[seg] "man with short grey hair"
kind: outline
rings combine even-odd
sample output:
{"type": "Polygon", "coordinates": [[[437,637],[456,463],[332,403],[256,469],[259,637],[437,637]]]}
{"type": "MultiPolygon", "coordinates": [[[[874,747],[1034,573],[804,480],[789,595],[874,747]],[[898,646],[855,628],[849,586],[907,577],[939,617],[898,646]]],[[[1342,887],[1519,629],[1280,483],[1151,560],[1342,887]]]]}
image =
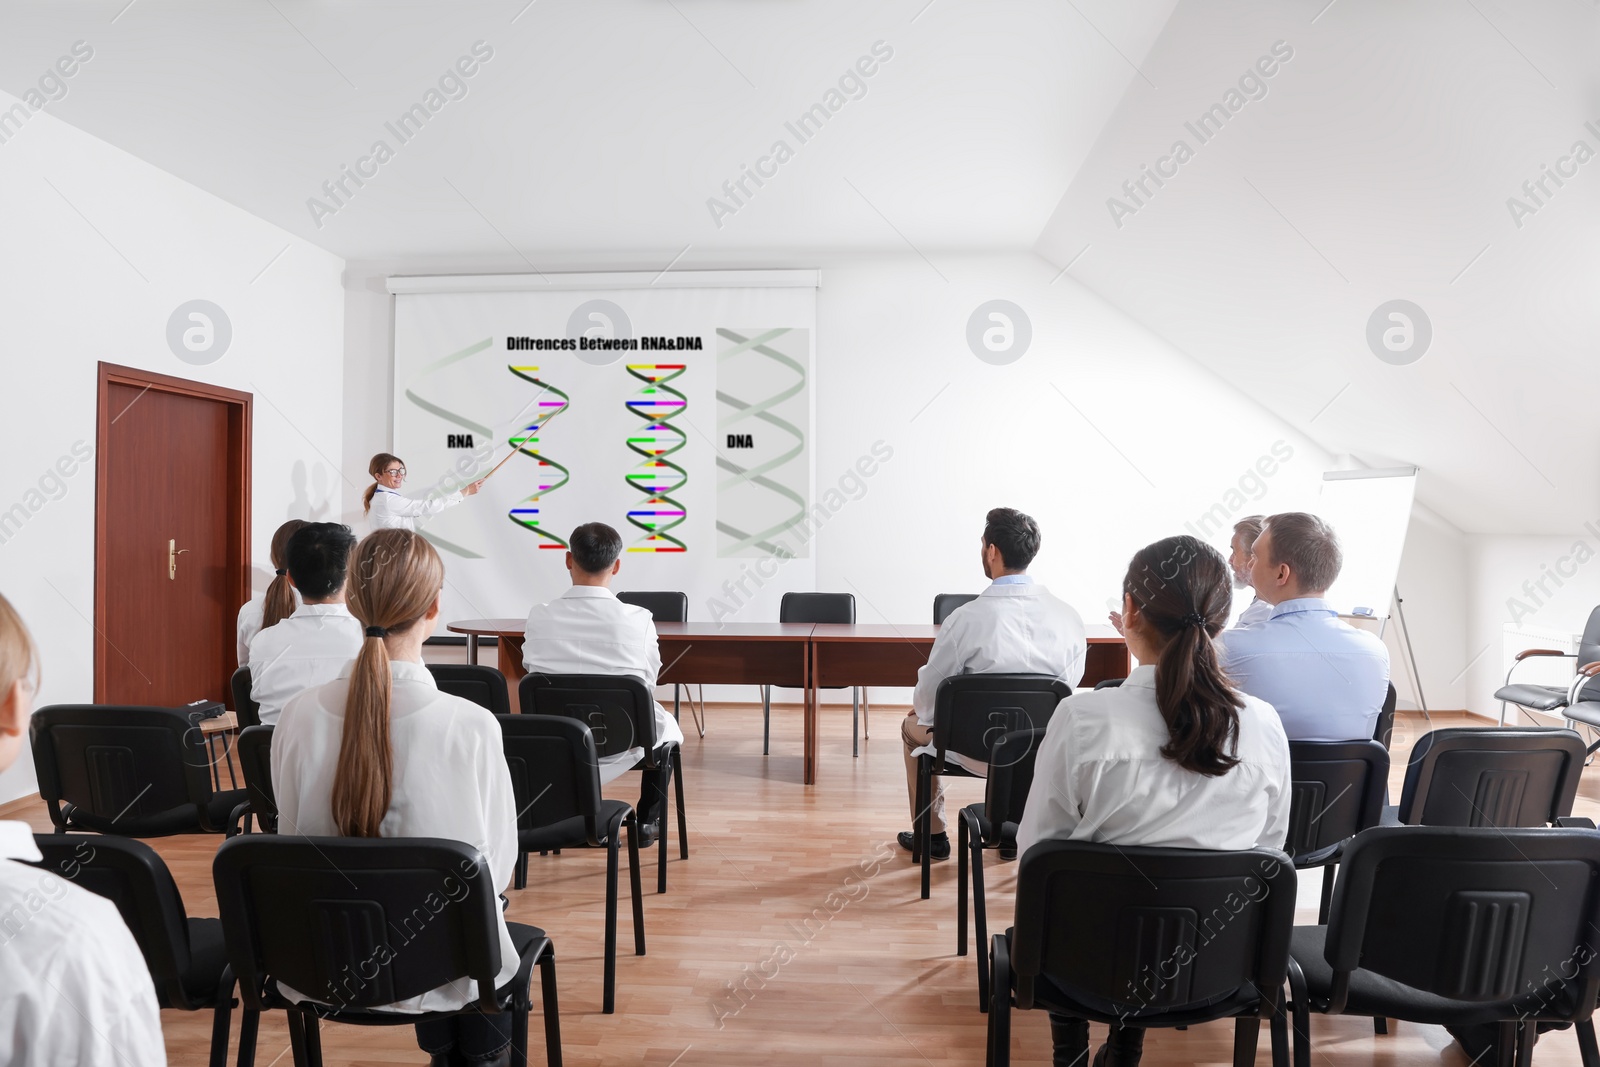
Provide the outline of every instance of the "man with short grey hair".
{"type": "Polygon", "coordinates": [[[1390,666],[1387,648],[1376,635],[1343,623],[1323,595],[1339,574],[1343,559],[1334,530],[1320,518],[1301,511],[1269,516],[1252,547],[1251,581],[1259,597],[1274,607],[1267,621],[1225,631],[1216,640],[1223,665],[1241,691],[1269,702],[1280,715],[1290,741],[1345,741],[1371,738],[1387,693],[1390,666]]]}
{"type": "Polygon", "coordinates": [[[1235,523],[1230,544],[1229,562],[1235,590],[1251,589],[1253,600],[1240,614],[1233,626],[1238,627],[1249,626],[1264,622],[1271,617],[1273,606],[1254,593],[1250,578],[1251,572],[1252,549],[1263,528],[1265,517],[1261,515],[1249,515],[1235,523]]]}

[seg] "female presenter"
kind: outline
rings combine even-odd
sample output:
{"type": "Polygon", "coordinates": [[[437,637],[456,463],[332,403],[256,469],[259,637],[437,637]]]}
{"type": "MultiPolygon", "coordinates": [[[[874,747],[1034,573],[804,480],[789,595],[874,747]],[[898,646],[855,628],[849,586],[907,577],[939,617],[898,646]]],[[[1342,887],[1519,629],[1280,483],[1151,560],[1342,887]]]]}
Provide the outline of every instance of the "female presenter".
{"type": "Polygon", "coordinates": [[[477,493],[484,482],[480,479],[447,496],[425,499],[408,498],[398,492],[407,474],[403,461],[391,454],[379,453],[369,463],[369,473],[376,481],[364,493],[364,510],[369,514],[373,530],[396,528],[414,531],[416,519],[431,517],[477,493]]]}

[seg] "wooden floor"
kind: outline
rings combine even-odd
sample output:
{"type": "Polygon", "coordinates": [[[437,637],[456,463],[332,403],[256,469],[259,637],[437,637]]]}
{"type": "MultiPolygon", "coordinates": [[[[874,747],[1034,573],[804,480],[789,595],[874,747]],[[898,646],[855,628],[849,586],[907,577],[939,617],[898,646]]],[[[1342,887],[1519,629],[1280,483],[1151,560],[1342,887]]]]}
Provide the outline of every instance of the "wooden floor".
{"type": "MultiPolygon", "coordinates": [[[[653,895],[654,856],[645,861],[647,957],[620,956],[616,1015],[600,1014],[604,858],[595,851],[532,859],[529,890],[511,892],[510,919],[545,927],[556,944],[566,1063],[828,1067],[833,1064],[982,1063],[986,1017],[977,1011],[974,957],[954,955],[956,862],[935,864],[933,900],[918,900],[916,872],[893,836],[910,825],[897,728],[904,709],[876,708],[873,739],[851,759],[848,711],[824,706],[818,783],[801,787],[799,709],[774,707],[773,756],[761,756],[759,710],[712,705],[706,739],[696,737],[685,712],[685,763],[691,858],[680,863],[674,842],[667,895],[653,895]]],[[[1317,1066],[1467,1063],[1441,1028],[1402,1023],[1378,1037],[1367,1020],[1313,1018],[1317,1066]]],[[[409,1029],[324,1026],[324,1053],[329,1064],[425,1064],[409,1029]]],[[[217,837],[179,837],[151,842],[170,864],[191,915],[216,915],[209,867],[217,837]]],[[[1231,1023],[1149,1034],[1144,1062],[1149,1065],[1231,1063],[1231,1023]]],[[[180,1067],[206,1063],[210,1015],[163,1012],[170,1062],[180,1067]]],[[[1041,1012],[1014,1014],[1013,1055],[1016,1063],[1049,1063],[1048,1024],[1041,1012]]],[[[1009,915],[1015,864],[988,864],[992,917],[1003,928],[1009,915]]],[[[264,1019],[257,1064],[291,1063],[282,1015],[264,1019]]],[[[1540,1065],[1580,1062],[1571,1032],[1547,1034],[1535,1054],[1540,1065]]],[[[1396,726],[1394,796],[1398,797],[1405,756],[1426,725],[1403,714],[1396,726]]],[[[1313,874],[1300,883],[1301,921],[1313,922],[1319,882],[1313,874]]],[[[1600,816],[1600,782],[1587,778],[1575,813],[1600,816]]],[[[952,782],[953,802],[981,800],[981,782],[952,782]]],[[[49,828],[38,804],[7,815],[49,828]]],[[[630,775],[607,792],[632,802],[636,783],[630,775]]],[[[531,1063],[542,1063],[541,1025],[534,1019],[531,1063]]],[[[1434,726],[1483,723],[1458,715],[1434,715],[1434,726]]],[[[631,940],[625,900],[618,920],[623,952],[631,940]]],[[[1257,1062],[1271,1063],[1264,1033],[1257,1062]]]]}

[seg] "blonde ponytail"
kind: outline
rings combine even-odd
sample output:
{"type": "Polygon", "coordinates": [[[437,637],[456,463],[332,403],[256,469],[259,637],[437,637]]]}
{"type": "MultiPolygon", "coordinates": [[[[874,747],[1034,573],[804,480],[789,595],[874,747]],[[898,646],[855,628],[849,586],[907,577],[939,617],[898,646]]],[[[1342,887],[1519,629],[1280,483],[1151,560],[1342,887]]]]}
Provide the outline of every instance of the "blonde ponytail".
{"type": "Polygon", "coordinates": [[[272,538],[270,556],[276,574],[264,595],[262,630],[267,629],[293,614],[296,605],[291,584],[286,576],[288,542],[296,531],[309,524],[306,520],[292,519],[281,525],[272,538]]]}
{"type": "Polygon", "coordinates": [[[373,456],[369,463],[369,475],[374,478],[374,483],[368,486],[363,495],[363,508],[364,514],[370,512],[371,502],[374,497],[378,487],[376,479],[390,463],[400,463],[403,467],[403,461],[397,456],[387,453],[380,453],[373,456]]]}
{"type": "Polygon", "coordinates": [[[430,543],[408,530],[388,529],[374,532],[358,544],[351,562],[347,591],[348,608],[368,631],[353,667],[345,705],[345,717],[332,794],[332,815],[343,836],[377,837],[393,798],[393,746],[391,724],[392,677],[385,635],[403,633],[422,619],[433,605],[443,584],[443,565],[430,543]]]}

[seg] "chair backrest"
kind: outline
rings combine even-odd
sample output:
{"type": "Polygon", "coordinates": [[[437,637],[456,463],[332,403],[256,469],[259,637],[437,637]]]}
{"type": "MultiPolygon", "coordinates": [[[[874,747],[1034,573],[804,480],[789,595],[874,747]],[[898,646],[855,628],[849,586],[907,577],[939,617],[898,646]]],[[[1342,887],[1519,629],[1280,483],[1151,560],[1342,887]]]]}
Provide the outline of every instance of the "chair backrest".
{"type": "Polygon", "coordinates": [[[1397,692],[1392,682],[1388,686],[1386,698],[1376,722],[1374,733],[1374,740],[1380,742],[1386,750],[1391,748],[1393,725],[1397,704],[1397,692]]]}
{"type": "Polygon", "coordinates": [[[1515,1014],[1538,1018],[1587,1016],[1600,992],[1600,836],[1591,831],[1538,828],[1380,827],[1361,833],[1345,850],[1333,895],[1324,956],[1334,970],[1333,1000],[1341,1008],[1351,972],[1359,968],[1436,996],[1471,1002],[1515,1002],[1515,1014]]]}
{"type": "Polygon", "coordinates": [[[1600,660],[1600,605],[1591,611],[1581,634],[1576,663],[1581,666],[1600,660]]]}
{"type": "Polygon", "coordinates": [[[956,675],[942,680],[935,694],[933,741],[936,749],[937,770],[943,770],[944,753],[953,752],[978,761],[988,761],[995,741],[1003,734],[1019,730],[1044,728],[1062,700],[1071,695],[1071,686],[1057,677],[1035,674],[976,674],[956,675]]]}
{"type": "Polygon", "coordinates": [[[254,834],[228,838],[213,858],[213,878],[230,961],[246,1008],[262,1011],[273,1003],[267,984],[275,980],[340,1009],[376,1009],[467,978],[478,981],[480,1006],[496,1011],[495,979],[501,965],[499,933],[500,902],[487,863],[476,848],[461,842],[429,838],[369,839],[254,834]]]}
{"type": "Polygon", "coordinates": [[[513,785],[519,831],[537,829],[575,818],[582,818],[589,843],[599,845],[597,822],[601,799],[597,752],[589,726],[573,718],[539,714],[497,715],[502,730],[504,750],[513,785]]]}
{"type": "Polygon", "coordinates": [[[249,666],[241,666],[232,673],[230,684],[236,717],[241,728],[260,725],[259,712],[259,704],[251,696],[253,684],[252,674],[249,666]]]}
{"type": "Polygon", "coordinates": [[[1407,825],[1525,827],[1544,826],[1570,814],[1586,754],[1584,742],[1575,731],[1558,728],[1457,728],[1433,730],[1417,741],[1408,764],[1399,807],[1400,820],[1407,825]]]}
{"type": "Polygon", "coordinates": [[[497,714],[509,714],[511,710],[508,684],[503,674],[493,666],[472,664],[431,664],[426,665],[440,691],[471,701],[497,714]]]}
{"type": "Polygon", "coordinates": [[[522,713],[576,719],[589,727],[598,757],[617,755],[636,747],[644,749],[646,765],[653,766],[654,749],[657,743],[653,693],[643,681],[631,676],[617,675],[559,675],[529,674],[519,683],[519,702],[522,713]]]}
{"type": "Polygon", "coordinates": [[[267,832],[277,832],[277,809],[271,771],[271,747],[274,725],[264,724],[245,728],[236,741],[234,752],[241,769],[251,809],[267,832]]]}
{"type": "Polygon", "coordinates": [[[688,601],[687,594],[680,591],[625,591],[616,594],[616,599],[626,604],[642,607],[649,611],[656,622],[687,622],[688,601]]]}
{"type": "Polygon", "coordinates": [[[37,834],[33,838],[43,857],[36,865],[114,903],[139,946],[149,968],[161,1006],[193,1010],[200,1006],[189,998],[182,979],[190,964],[190,945],[187,918],[181,896],[165,863],[153,849],[138,840],[113,836],[37,834]]]}
{"type": "Polygon", "coordinates": [[[855,623],[855,599],[852,593],[790,592],[783,595],[780,602],[779,623],[855,623]]]}
{"type": "Polygon", "coordinates": [[[1292,784],[1292,795],[1289,834],[1283,849],[1299,863],[1314,858],[1360,832],[1381,823],[1390,763],[1388,750],[1376,740],[1345,742],[1319,742],[1293,741],[1289,742],[1292,784]]]}
{"type": "Polygon", "coordinates": [[[933,600],[933,624],[939,625],[946,621],[950,614],[959,607],[978,598],[978,594],[966,593],[938,593],[933,600]]]}
{"type": "Polygon", "coordinates": [[[1030,847],[1020,860],[1011,953],[1018,1006],[1032,1007],[1037,980],[1046,976],[1053,985],[1114,1005],[1118,1014],[1147,1018],[1193,1006],[1255,998],[1254,990],[1277,991],[1285,977],[1296,898],[1296,875],[1289,857],[1275,850],[1211,851],[1131,847],[1085,842],[1045,841],[1030,847]]]}
{"type": "Polygon", "coordinates": [[[71,805],[74,824],[90,829],[133,837],[173,833],[198,824],[212,795],[210,762],[201,729],[184,711],[166,708],[99,705],[53,705],[36,710],[30,724],[30,737],[40,792],[57,827],[67,825],[61,804],[71,805]]]}
{"type": "Polygon", "coordinates": [[[985,845],[997,845],[1003,841],[1014,840],[1016,824],[1020,822],[1031,787],[1038,750],[1045,735],[1044,728],[1027,728],[1002,733],[994,739],[987,761],[989,768],[986,784],[984,810],[985,821],[989,824],[992,836],[984,841],[985,845]],[[1007,831],[1007,823],[1014,827],[1007,831]]]}

